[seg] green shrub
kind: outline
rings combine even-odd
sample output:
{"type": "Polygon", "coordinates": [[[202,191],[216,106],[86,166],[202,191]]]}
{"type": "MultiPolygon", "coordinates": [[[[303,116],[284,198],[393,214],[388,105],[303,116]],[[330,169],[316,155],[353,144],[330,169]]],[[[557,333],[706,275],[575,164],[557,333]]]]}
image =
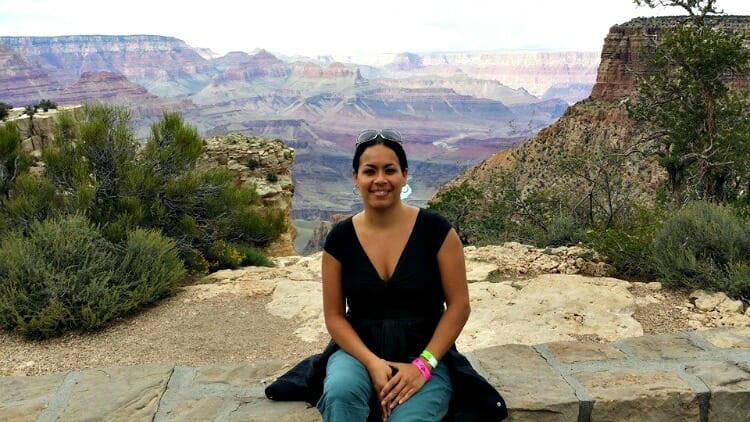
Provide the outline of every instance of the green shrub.
{"type": "Polygon", "coordinates": [[[621,223],[614,227],[592,228],[586,232],[586,244],[604,256],[614,270],[613,276],[650,280],[655,279],[658,274],[653,257],[653,240],[664,219],[665,210],[658,208],[654,209],[636,206],[631,210],[626,218],[621,219],[621,223]]]}
{"type": "Polygon", "coordinates": [[[13,121],[0,126],[0,198],[4,197],[7,198],[16,178],[26,170],[31,164],[31,158],[22,149],[19,129],[13,121]]]}
{"type": "Polygon", "coordinates": [[[750,279],[741,277],[748,272],[745,262],[750,254],[745,241],[746,230],[740,221],[729,208],[701,201],[688,204],[666,221],[654,237],[654,257],[657,270],[665,282],[674,286],[712,290],[723,290],[730,287],[733,295],[750,293],[750,279]]]}
{"type": "Polygon", "coordinates": [[[189,249],[181,254],[183,261],[187,270],[194,274],[208,274],[210,271],[210,263],[206,259],[201,252],[195,249],[189,249]]]}
{"type": "Polygon", "coordinates": [[[578,222],[571,216],[561,216],[552,220],[545,234],[542,243],[545,246],[570,246],[575,245],[585,240],[585,231],[582,224],[578,222]]]}
{"type": "Polygon", "coordinates": [[[238,246],[237,249],[239,250],[243,257],[241,265],[246,266],[256,266],[273,267],[274,263],[259,249],[250,247],[238,246]]]}
{"type": "Polygon", "coordinates": [[[32,223],[27,236],[19,230],[11,231],[0,239],[0,326],[33,338],[51,337],[72,329],[93,330],[172,291],[184,273],[173,243],[156,233],[139,230],[130,234],[124,246],[110,243],[84,216],[75,216],[32,223]]]}
{"type": "Polygon", "coordinates": [[[0,102],[0,120],[5,120],[9,114],[9,111],[12,109],[12,105],[2,102],[0,102]]]}
{"type": "MultiPolygon", "coordinates": [[[[187,124],[178,113],[166,113],[151,128],[151,134],[140,152],[128,124],[132,114],[122,107],[107,105],[85,105],[82,119],[61,116],[56,148],[43,151],[43,159],[47,163],[45,176],[53,183],[59,193],[58,200],[67,213],[78,212],[86,214],[99,228],[108,240],[115,242],[125,241],[127,233],[137,228],[152,228],[175,240],[181,255],[190,270],[202,272],[212,252],[208,250],[217,240],[260,248],[278,238],[286,229],[283,212],[269,209],[262,205],[262,200],[253,187],[235,186],[235,174],[226,169],[199,170],[196,163],[204,151],[205,142],[200,138],[196,129],[187,124]]],[[[234,264],[211,258],[213,268],[226,267],[234,264]]]]}
{"type": "Polygon", "coordinates": [[[246,167],[250,170],[255,170],[261,166],[261,164],[259,160],[255,159],[251,159],[246,163],[246,167]]]}
{"type": "Polygon", "coordinates": [[[241,265],[244,257],[240,251],[223,240],[216,240],[207,248],[206,257],[210,266],[210,270],[214,271],[227,268],[234,269],[241,265]]]}
{"type": "Polygon", "coordinates": [[[50,109],[57,109],[57,104],[54,102],[50,100],[46,99],[42,99],[35,107],[37,108],[41,108],[42,110],[46,112],[50,109]]]}
{"type": "Polygon", "coordinates": [[[266,176],[266,181],[270,183],[274,183],[278,182],[279,178],[275,173],[268,173],[266,176]]]}
{"type": "Polygon", "coordinates": [[[174,241],[153,230],[137,229],[128,234],[127,241],[120,250],[121,258],[117,274],[122,277],[120,286],[123,290],[125,304],[132,307],[126,310],[123,305],[123,311],[129,311],[153,302],[171,293],[186,273],[183,263],[180,258],[174,241]]]}

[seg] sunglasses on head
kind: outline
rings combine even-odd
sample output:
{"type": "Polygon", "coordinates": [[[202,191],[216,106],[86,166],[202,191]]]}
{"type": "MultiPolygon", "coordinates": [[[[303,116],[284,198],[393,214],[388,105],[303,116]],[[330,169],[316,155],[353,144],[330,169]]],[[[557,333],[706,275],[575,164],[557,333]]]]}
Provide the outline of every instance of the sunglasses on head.
{"type": "Polygon", "coordinates": [[[404,143],[401,134],[397,131],[393,129],[383,129],[381,130],[369,129],[363,131],[358,135],[356,139],[355,146],[359,145],[366,142],[372,141],[379,137],[383,139],[401,144],[404,143]]]}

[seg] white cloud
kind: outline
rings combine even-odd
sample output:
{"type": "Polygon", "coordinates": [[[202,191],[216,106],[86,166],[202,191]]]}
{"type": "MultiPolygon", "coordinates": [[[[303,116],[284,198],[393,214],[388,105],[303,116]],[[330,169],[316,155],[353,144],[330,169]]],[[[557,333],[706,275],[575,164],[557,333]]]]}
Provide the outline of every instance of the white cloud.
{"type": "MultiPolygon", "coordinates": [[[[637,16],[684,14],[679,9],[657,10],[636,7],[630,0],[545,0],[510,2],[483,0],[440,1],[436,0],[384,0],[366,3],[341,0],[258,0],[251,2],[238,2],[230,0],[194,1],[132,0],[114,3],[97,0],[0,0],[0,35],[131,34],[151,34],[175,36],[197,47],[207,47],[221,53],[233,50],[250,51],[261,48],[284,54],[332,55],[361,55],[385,52],[452,50],[485,50],[539,48],[595,51],[600,49],[609,27],[637,16]]],[[[750,0],[724,0],[717,3],[730,14],[750,14],[750,0]]]]}

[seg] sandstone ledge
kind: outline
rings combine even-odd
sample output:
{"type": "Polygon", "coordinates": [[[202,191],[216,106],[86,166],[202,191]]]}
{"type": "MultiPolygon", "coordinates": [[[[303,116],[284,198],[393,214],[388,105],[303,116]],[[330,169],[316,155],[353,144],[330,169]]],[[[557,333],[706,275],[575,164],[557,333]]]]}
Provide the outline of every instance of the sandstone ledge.
{"type": "MultiPolygon", "coordinates": [[[[558,342],[533,345],[501,345],[466,353],[475,366],[506,397],[511,421],[670,420],[740,421],[750,414],[750,327],[714,329],[626,339],[609,343],[577,342],[558,342]]],[[[265,400],[264,387],[294,362],[268,361],[255,363],[190,367],[168,363],[81,370],[38,376],[0,376],[0,421],[93,420],[153,421],[192,420],[320,421],[317,410],[301,402],[278,403],[265,400]]]]}

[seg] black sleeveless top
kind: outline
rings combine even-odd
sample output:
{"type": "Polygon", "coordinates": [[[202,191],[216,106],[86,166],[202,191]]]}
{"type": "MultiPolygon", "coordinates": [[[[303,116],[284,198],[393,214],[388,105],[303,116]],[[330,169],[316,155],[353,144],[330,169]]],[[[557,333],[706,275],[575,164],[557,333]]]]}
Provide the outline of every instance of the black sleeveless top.
{"type": "Polygon", "coordinates": [[[330,232],[323,248],[341,263],[343,295],[346,299],[348,320],[368,348],[383,359],[402,362],[409,362],[419,355],[431,338],[444,309],[445,301],[437,259],[437,255],[451,227],[450,223],[437,213],[420,208],[412,231],[390,279],[383,281],[358,240],[351,217],[338,223],[330,232]]]}

